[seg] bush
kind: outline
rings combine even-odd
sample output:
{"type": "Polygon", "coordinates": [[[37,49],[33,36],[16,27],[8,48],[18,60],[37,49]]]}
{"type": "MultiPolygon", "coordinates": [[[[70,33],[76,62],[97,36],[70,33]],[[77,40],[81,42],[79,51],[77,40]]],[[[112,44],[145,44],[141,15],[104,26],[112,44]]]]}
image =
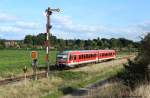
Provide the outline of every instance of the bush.
{"type": "Polygon", "coordinates": [[[148,68],[149,68],[150,60],[150,33],[147,34],[149,35],[146,35],[144,39],[142,39],[140,47],[139,51],[140,49],[140,51],[138,55],[133,61],[129,60],[128,59],[128,63],[124,65],[124,69],[125,68],[123,72],[119,73],[118,75],[122,80],[123,78],[123,80],[126,85],[128,85],[133,88],[138,84],[138,86],[141,82],[145,81],[149,81],[150,79],[148,68]]]}

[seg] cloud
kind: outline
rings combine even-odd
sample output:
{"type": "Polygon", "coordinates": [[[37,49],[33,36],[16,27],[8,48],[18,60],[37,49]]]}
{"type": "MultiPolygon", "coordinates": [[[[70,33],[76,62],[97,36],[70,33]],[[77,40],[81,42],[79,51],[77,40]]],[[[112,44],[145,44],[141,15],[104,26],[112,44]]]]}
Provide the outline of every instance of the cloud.
{"type": "Polygon", "coordinates": [[[80,24],[75,24],[71,18],[72,17],[66,16],[55,16],[54,18],[53,16],[53,21],[52,21],[54,25],[54,28],[64,31],[72,32],[76,32],[80,33],[83,32],[81,33],[88,32],[92,33],[96,32],[100,32],[105,31],[105,27],[103,26],[92,26],[80,24]]]}
{"type": "Polygon", "coordinates": [[[13,32],[21,32],[22,30],[23,29],[12,26],[1,26],[0,28],[0,32],[6,33],[13,32]]]}
{"type": "MultiPolygon", "coordinates": [[[[82,39],[91,39],[99,37],[101,38],[105,37],[106,38],[110,38],[114,37],[116,38],[123,37],[134,40],[139,40],[140,37],[138,36],[142,36],[146,34],[145,32],[149,32],[150,30],[150,20],[138,23],[133,24],[129,24],[126,26],[119,27],[110,25],[106,25],[108,26],[102,24],[100,25],[89,25],[77,23],[76,24],[70,16],[59,16],[53,15],[52,17],[53,31],[53,35],[55,35],[60,38],[69,39],[79,38],[82,39]]],[[[18,38],[12,35],[14,34],[15,35],[19,34],[20,38],[23,38],[20,36],[23,36],[27,34],[35,34],[35,32],[40,31],[44,31],[42,30],[41,29],[42,25],[46,25],[44,24],[41,25],[39,22],[19,20],[18,18],[13,15],[8,14],[0,12],[0,33],[2,38],[3,36],[7,39],[6,34],[10,39],[11,37],[18,38]],[[3,24],[3,22],[8,22],[5,24],[3,24]]]]}
{"type": "Polygon", "coordinates": [[[0,12],[0,22],[7,22],[14,21],[18,18],[13,15],[8,14],[6,13],[0,12]]]}
{"type": "Polygon", "coordinates": [[[39,28],[39,24],[36,22],[29,22],[21,21],[17,21],[15,25],[17,27],[23,29],[38,29],[39,28]]]}
{"type": "Polygon", "coordinates": [[[56,32],[60,32],[61,36],[57,33],[56,35],[62,37],[62,36],[67,39],[70,38],[75,38],[88,39],[100,37],[101,38],[105,37],[106,38],[110,38],[114,37],[117,38],[122,37],[134,40],[140,40],[140,36],[146,35],[147,33],[145,32],[150,32],[150,21],[147,21],[133,24],[129,24],[126,26],[119,27],[115,26],[103,25],[92,25],[78,24],[73,21],[71,17],[67,16],[54,16],[52,21],[54,25],[52,26],[58,31],[56,32]]]}
{"type": "Polygon", "coordinates": [[[32,21],[28,21],[22,20],[22,19],[17,17],[14,15],[7,13],[0,12],[0,38],[9,39],[23,39],[25,35],[30,34],[36,34],[36,31],[37,33],[40,29],[38,28],[40,28],[40,24],[38,22],[32,21]]]}

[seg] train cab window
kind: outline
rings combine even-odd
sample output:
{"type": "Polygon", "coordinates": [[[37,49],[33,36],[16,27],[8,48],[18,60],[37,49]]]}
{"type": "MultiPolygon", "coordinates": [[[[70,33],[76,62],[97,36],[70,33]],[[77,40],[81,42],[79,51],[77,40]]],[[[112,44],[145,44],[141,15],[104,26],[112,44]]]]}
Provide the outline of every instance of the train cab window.
{"type": "Polygon", "coordinates": [[[70,54],[69,59],[70,60],[72,60],[72,56],[70,54]]]}

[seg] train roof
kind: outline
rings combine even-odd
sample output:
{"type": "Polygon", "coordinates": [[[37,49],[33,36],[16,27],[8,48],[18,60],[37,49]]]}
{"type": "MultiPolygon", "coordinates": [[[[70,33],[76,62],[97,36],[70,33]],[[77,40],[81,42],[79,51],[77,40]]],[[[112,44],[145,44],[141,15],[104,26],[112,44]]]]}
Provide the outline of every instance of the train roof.
{"type": "Polygon", "coordinates": [[[83,52],[81,53],[86,52],[101,52],[112,51],[116,51],[114,50],[70,50],[68,51],[64,51],[60,53],[62,54],[75,53],[80,53],[83,52]]]}

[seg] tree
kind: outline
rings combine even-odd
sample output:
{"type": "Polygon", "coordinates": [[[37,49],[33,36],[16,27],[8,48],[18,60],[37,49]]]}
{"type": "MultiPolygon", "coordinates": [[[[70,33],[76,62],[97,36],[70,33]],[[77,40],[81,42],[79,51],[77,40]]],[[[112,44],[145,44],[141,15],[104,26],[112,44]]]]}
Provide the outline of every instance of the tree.
{"type": "Polygon", "coordinates": [[[84,49],[88,49],[86,50],[92,49],[91,46],[91,40],[85,40],[84,49]]]}
{"type": "Polygon", "coordinates": [[[98,37],[97,41],[97,45],[98,49],[102,49],[102,42],[98,37]]]}
{"type": "Polygon", "coordinates": [[[46,35],[42,33],[41,33],[37,35],[37,43],[38,45],[42,45],[43,46],[46,39],[46,35]]]}
{"type": "Polygon", "coordinates": [[[31,35],[26,35],[24,41],[25,44],[32,44],[33,40],[32,42],[32,37],[34,36],[31,35]]]}
{"type": "Polygon", "coordinates": [[[118,40],[114,38],[112,38],[111,40],[110,38],[110,42],[111,48],[117,48],[118,44],[118,40]]]}
{"type": "Polygon", "coordinates": [[[0,38],[0,49],[6,48],[5,47],[4,40],[1,40],[0,38]]]}

